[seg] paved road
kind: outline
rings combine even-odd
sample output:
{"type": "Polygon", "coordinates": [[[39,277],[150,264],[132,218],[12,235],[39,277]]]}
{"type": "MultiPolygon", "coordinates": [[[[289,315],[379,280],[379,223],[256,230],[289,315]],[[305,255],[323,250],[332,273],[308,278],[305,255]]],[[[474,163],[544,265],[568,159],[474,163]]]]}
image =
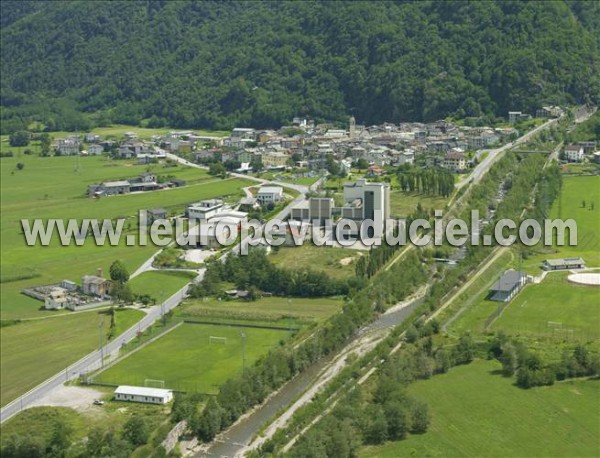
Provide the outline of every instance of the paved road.
{"type": "MultiPolygon", "coordinates": [[[[82,374],[99,368],[108,355],[116,356],[121,346],[136,337],[137,333],[146,329],[163,314],[174,308],[183,300],[189,283],[160,305],[149,308],[145,317],[129,329],[99,350],[93,352],[58,373],[15,400],[3,407],[0,411],[0,423],[2,423],[17,413],[27,408],[36,400],[47,394],[55,388],[70,380],[77,378],[82,374]]],[[[282,186],[294,189],[299,192],[298,196],[274,217],[284,219],[289,215],[292,206],[304,200],[309,187],[295,184],[281,183],[282,186]]],[[[159,251],[146,261],[134,272],[133,277],[147,270],[151,270],[152,261],[159,251]]],[[[203,167],[171,154],[167,154],[168,157],[188,166],[203,169],[203,167]]],[[[241,174],[229,174],[236,177],[250,179],[262,183],[270,183],[266,180],[241,174]]],[[[204,275],[204,269],[199,269],[198,275],[194,281],[201,281],[204,275]]],[[[239,245],[232,250],[239,253],[239,245]]],[[[250,237],[243,239],[248,242],[250,237]]]]}
{"type": "Polygon", "coordinates": [[[497,160],[501,157],[503,153],[522,143],[529,141],[534,135],[558,122],[560,118],[552,119],[528,132],[514,141],[495,149],[481,150],[481,154],[487,152],[488,154],[473,170],[469,176],[456,184],[456,188],[460,189],[466,185],[472,183],[478,183],[493,164],[497,160]]]}
{"type": "MultiPolygon", "coordinates": [[[[184,299],[188,286],[186,285],[161,304],[150,308],[144,318],[112,341],[81,359],[45,381],[22,396],[3,407],[0,412],[0,423],[2,423],[17,413],[28,407],[36,400],[42,397],[55,388],[70,380],[76,379],[82,374],[100,368],[108,355],[116,355],[121,346],[135,338],[138,332],[145,330],[165,313],[176,307],[184,299]]],[[[195,281],[201,281],[205,271],[201,271],[195,281]]]]}

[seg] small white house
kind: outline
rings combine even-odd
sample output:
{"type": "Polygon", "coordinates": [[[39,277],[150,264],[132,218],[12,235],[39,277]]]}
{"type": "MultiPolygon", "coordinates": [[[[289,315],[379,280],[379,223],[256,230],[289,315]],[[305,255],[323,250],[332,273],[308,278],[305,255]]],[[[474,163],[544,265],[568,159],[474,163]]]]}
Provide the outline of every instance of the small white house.
{"type": "Polygon", "coordinates": [[[123,401],[158,404],[166,404],[173,399],[173,395],[172,390],[147,387],[125,386],[119,386],[114,392],[116,400],[123,401]]]}
{"type": "Polygon", "coordinates": [[[583,160],[584,150],[583,146],[579,145],[570,145],[565,148],[565,153],[566,159],[570,162],[579,162],[583,160]]]}
{"type": "Polygon", "coordinates": [[[282,187],[278,186],[261,186],[256,196],[257,201],[261,204],[276,203],[283,199],[283,191],[282,187]]]}

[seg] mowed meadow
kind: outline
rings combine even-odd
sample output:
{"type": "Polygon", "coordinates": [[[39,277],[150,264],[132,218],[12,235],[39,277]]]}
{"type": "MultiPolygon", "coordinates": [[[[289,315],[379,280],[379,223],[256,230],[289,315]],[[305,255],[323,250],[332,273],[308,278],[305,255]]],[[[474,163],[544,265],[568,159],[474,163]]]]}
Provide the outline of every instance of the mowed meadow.
{"type": "Polygon", "coordinates": [[[600,402],[600,380],[575,380],[560,382],[548,387],[538,387],[526,390],[515,387],[513,378],[506,378],[499,375],[500,364],[495,361],[477,360],[470,364],[453,368],[449,373],[414,383],[407,390],[409,394],[428,403],[431,419],[429,430],[423,435],[411,435],[404,440],[376,446],[363,447],[358,456],[365,458],[391,458],[415,456],[424,457],[450,457],[473,456],[497,457],[516,456],[523,457],[598,456],[598,406],[600,402]]]}
{"type": "Polygon", "coordinates": [[[176,189],[92,199],[86,196],[88,185],[102,181],[133,178],[148,170],[148,166],[133,165],[129,162],[111,160],[104,157],[60,157],[44,158],[32,156],[25,156],[18,158],[2,158],[2,220],[1,224],[2,248],[2,319],[13,319],[37,315],[40,303],[20,295],[20,290],[26,286],[56,282],[67,279],[79,282],[82,275],[95,273],[98,267],[106,271],[114,259],[121,259],[132,272],[157,249],[153,246],[125,246],[124,239],[119,246],[97,246],[88,238],[84,246],[62,246],[55,237],[49,246],[27,246],[21,225],[21,219],[42,219],[125,218],[129,218],[127,224],[134,230],[137,223],[136,216],[139,210],[160,207],[175,211],[182,211],[187,203],[219,196],[242,196],[240,188],[250,183],[242,179],[215,179],[202,170],[183,167],[164,167],[160,165],[149,168],[156,175],[171,175],[196,183],[176,189]],[[18,171],[15,164],[20,161],[24,164],[23,170],[18,171]]]}
{"type": "MultiPolygon", "coordinates": [[[[116,259],[122,260],[131,273],[158,249],[154,246],[126,246],[124,240],[117,246],[96,246],[89,237],[84,246],[61,246],[55,237],[49,246],[27,246],[21,227],[21,219],[44,219],[92,218],[105,219],[126,218],[132,234],[136,233],[138,210],[162,207],[173,213],[183,211],[186,204],[203,199],[228,196],[232,200],[244,194],[241,188],[251,183],[247,180],[234,178],[228,179],[215,179],[202,170],[179,166],[152,165],[136,165],[130,161],[119,161],[101,157],[41,157],[20,154],[13,158],[1,158],[1,215],[0,233],[2,240],[1,272],[1,317],[4,325],[20,320],[17,324],[2,327],[0,331],[2,366],[2,401],[3,405],[54,373],[63,369],[97,346],[97,337],[90,338],[88,327],[97,325],[92,313],[76,315],[64,311],[56,312],[41,310],[42,303],[21,294],[23,288],[37,285],[57,283],[65,278],[80,283],[82,275],[93,274],[101,267],[108,276],[109,265],[116,259]],[[157,175],[172,176],[186,180],[189,185],[176,189],[92,199],[86,196],[88,185],[104,181],[133,178],[148,170],[157,175]],[[27,366],[9,354],[16,344],[29,352],[27,366]],[[26,319],[52,317],[42,326],[26,319]],[[61,335],[68,330],[69,339],[65,340],[61,335]],[[21,171],[16,168],[18,161],[24,165],[21,171]]],[[[179,285],[183,279],[165,276],[165,282],[172,280],[179,285]]]]}

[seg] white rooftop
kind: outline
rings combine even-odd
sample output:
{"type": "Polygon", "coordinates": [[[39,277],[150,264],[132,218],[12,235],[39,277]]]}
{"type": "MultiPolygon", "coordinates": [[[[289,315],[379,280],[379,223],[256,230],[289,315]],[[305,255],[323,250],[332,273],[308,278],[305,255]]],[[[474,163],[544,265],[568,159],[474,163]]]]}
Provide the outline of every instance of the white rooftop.
{"type": "Polygon", "coordinates": [[[172,390],[166,389],[154,388],[148,387],[126,386],[119,386],[114,393],[117,394],[135,395],[139,396],[158,397],[164,397],[173,391],[172,390]]]}
{"type": "Polygon", "coordinates": [[[261,186],[259,189],[258,193],[282,193],[283,191],[282,187],[278,186],[261,186]]]}

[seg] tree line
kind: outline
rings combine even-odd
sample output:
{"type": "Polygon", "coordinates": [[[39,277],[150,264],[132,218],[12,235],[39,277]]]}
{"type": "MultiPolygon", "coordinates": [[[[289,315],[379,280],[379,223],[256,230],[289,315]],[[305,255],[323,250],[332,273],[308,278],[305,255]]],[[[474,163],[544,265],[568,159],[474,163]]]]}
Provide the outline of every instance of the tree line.
{"type": "Polygon", "coordinates": [[[300,2],[133,2],[117,1],[105,3],[42,2],[33,9],[23,8],[20,2],[7,2],[2,17],[9,17],[1,31],[2,62],[1,103],[2,134],[25,129],[32,120],[41,122],[50,130],[81,130],[118,123],[159,127],[228,129],[234,126],[279,127],[298,115],[346,124],[350,112],[364,125],[403,121],[433,121],[449,116],[497,119],[513,109],[533,113],[542,105],[599,101],[600,67],[598,44],[600,8],[598,2],[578,1],[533,2],[353,2],[311,4],[300,2]]]}
{"type": "Polygon", "coordinates": [[[413,167],[408,168],[401,166],[397,172],[398,180],[402,191],[419,192],[447,197],[451,195],[455,187],[455,178],[454,173],[446,169],[438,167],[434,168],[428,168],[424,169],[413,167]]]}
{"type": "Polygon", "coordinates": [[[349,291],[351,281],[334,279],[324,272],[308,268],[292,269],[281,268],[274,265],[268,258],[265,250],[258,248],[252,250],[245,256],[228,256],[224,262],[217,260],[208,263],[203,283],[192,286],[189,293],[194,297],[200,297],[218,294],[220,284],[225,281],[234,283],[238,289],[246,290],[253,286],[261,291],[286,296],[311,297],[319,297],[337,295],[346,295],[349,291]]]}

